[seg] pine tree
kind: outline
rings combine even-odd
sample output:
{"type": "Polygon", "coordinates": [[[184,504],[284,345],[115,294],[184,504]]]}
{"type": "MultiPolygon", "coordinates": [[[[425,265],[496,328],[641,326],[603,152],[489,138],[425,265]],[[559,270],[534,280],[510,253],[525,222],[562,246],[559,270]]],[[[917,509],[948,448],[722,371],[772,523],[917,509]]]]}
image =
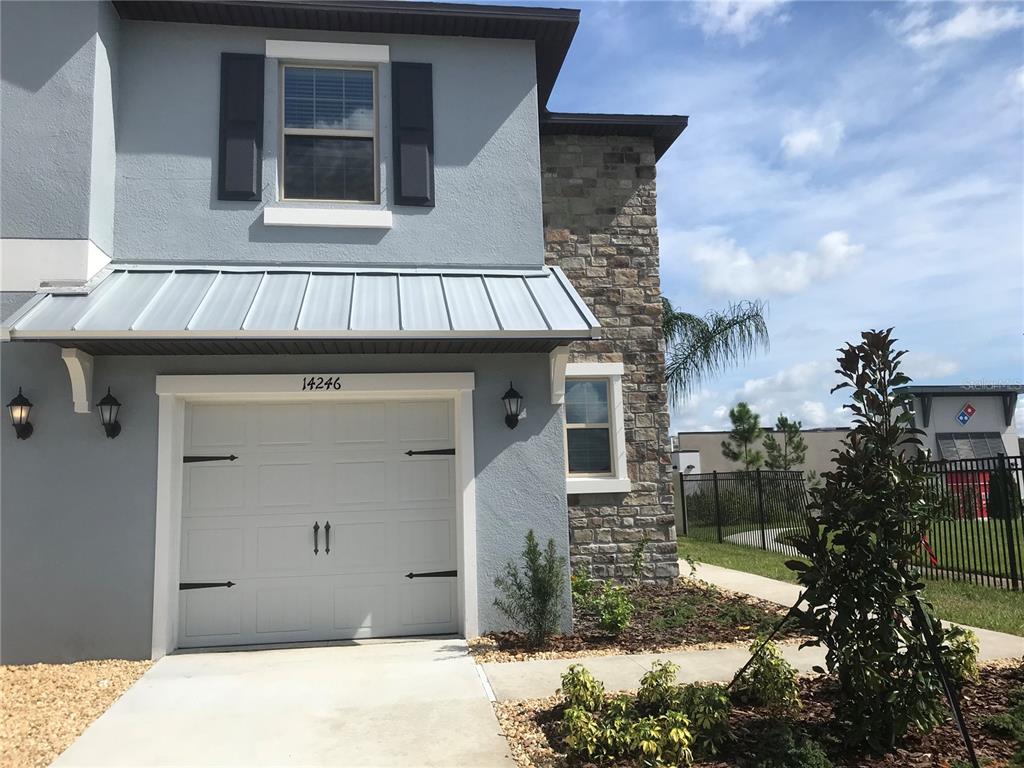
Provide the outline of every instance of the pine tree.
{"type": "Polygon", "coordinates": [[[767,468],[775,470],[789,470],[803,463],[806,458],[807,446],[801,432],[802,423],[798,421],[792,421],[780,413],[775,426],[776,434],[770,433],[766,434],[763,443],[766,454],[765,464],[767,468]]]}
{"type": "Polygon", "coordinates": [[[761,440],[763,432],[760,426],[759,415],[753,412],[746,402],[740,402],[728,412],[733,427],[727,440],[721,443],[723,456],[732,461],[741,463],[746,471],[752,470],[761,466],[764,460],[762,452],[755,447],[761,440]]]}

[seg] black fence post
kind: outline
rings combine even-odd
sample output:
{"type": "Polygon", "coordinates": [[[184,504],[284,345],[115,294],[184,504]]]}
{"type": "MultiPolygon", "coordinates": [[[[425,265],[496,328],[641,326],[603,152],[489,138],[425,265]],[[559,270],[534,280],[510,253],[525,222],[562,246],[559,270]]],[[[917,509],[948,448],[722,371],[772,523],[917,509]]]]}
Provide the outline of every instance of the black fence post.
{"type": "MultiPolygon", "coordinates": [[[[998,493],[993,494],[994,486],[991,476],[989,482],[989,508],[988,512],[990,521],[994,511],[991,507],[994,496],[999,501],[1002,507],[999,511],[999,516],[1002,520],[1006,536],[1007,557],[1009,574],[1012,590],[1017,591],[1020,587],[1020,576],[1017,570],[1017,561],[1015,535],[1014,531],[1019,504],[1013,502],[1020,496],[1019,480],[1008,472],[1006,464],[1006,457],[1002,452],[997,455],[998,469],[996,483],[998,483],[998,493]]],[[[1022,514],[1020,523],[1024,531],[1024,514],[1022,514]]]]}
{"type": "Polygon", "coordinates": [[[688,519],[686,501],[686,497],[684,489],[684,475],[682,471],[678,472],[679,480],[679,493],[681,516],[683,526],[682,535],[684,536],[688,536],[688,519]]]}
{"type": "Polygon", "coordinates": [[[763,492],[762,479],[762,470],[759,468],[755,470],[758,504],[759,523],[761,532],[762,549],[767,551],[767,539],[763,492]]]}
{"type": "Polygon", "coordinates": [[[713,481],[714,501],[716,516],[717,532],[718,542],[723,543],[723,536],[720,505],[719,498],[718,473],[717,471],[713,471],[713,481]]]}

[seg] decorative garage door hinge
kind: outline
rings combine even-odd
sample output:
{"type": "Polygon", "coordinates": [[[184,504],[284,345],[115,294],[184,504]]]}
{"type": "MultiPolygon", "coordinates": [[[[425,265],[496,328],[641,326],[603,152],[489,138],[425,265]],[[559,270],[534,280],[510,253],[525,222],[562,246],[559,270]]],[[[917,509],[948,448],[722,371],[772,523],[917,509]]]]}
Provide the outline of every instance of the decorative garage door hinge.
{"type": "Polygon", "coordinates": [[[447,571],[423,572],[417,573],[411,572],[405,575],[405,578],[410,579],[432,577],[457,577],[457,570],[449,570],[447,571]]]}
{"type": "Polygon", "coordinates": [[[234,461],[238,459],[238,457],[234,455],[229,455],[227,456],[183,456],[183,463],[193,463],[219,461],[234,461]]]}
{"type": "Polygon", "coordinates": [[[408,450],[406,453],[407,456],[422,455],[455,455],[455,448],[447,448],[443,449],[437,449],[416,451],[412,450],[408,450]]]}
{"type": "Polygon", "coordinates": [[[188,590],[212,588],[224,587],[229,588],[235,585],[235,583],[230,581],[224,582],[185,582],[179,583],[179,590],[188,590]]]}

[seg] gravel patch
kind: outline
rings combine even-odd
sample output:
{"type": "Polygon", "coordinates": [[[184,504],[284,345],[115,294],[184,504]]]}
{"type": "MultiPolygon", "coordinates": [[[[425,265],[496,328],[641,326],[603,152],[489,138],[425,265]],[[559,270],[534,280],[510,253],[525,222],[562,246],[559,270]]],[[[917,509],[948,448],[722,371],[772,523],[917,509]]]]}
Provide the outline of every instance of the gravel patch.
{"type": "Polygon", "coordinates": [[[0,666],[0,755],[0,766],[7,768],[41,768],[50,764],[65,749],[151,666],[151,661],[102,660],[72,663],[0,666]]]}

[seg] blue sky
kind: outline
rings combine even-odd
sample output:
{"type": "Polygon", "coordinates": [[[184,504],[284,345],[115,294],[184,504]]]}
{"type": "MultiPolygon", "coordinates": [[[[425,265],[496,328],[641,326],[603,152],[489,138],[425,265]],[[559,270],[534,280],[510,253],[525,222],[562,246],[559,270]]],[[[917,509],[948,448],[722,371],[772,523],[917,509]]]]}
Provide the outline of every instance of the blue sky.
{"type": "Polygon", "coordinates": [[[687,114],[691,125],[658,165],[658,185],[663,291],[676,305],[698,314],[749,297],[770,301],[771,351],[713,381],[688,401],[673,408],[673,430],[722,428],[735,401],[747,399],[768,423],[781,411],[811,427],[846,423],[838,398],[830,397],[836,348],[868,327],[895,327],[902,346],[909,349],[907,371],[920,383],[999,383],[1024,381],[1024,4],[816,2],[709,3],[612,1],[575,4],[582,9],[582,23],[549,105],[554,110],[687,114]]]}

